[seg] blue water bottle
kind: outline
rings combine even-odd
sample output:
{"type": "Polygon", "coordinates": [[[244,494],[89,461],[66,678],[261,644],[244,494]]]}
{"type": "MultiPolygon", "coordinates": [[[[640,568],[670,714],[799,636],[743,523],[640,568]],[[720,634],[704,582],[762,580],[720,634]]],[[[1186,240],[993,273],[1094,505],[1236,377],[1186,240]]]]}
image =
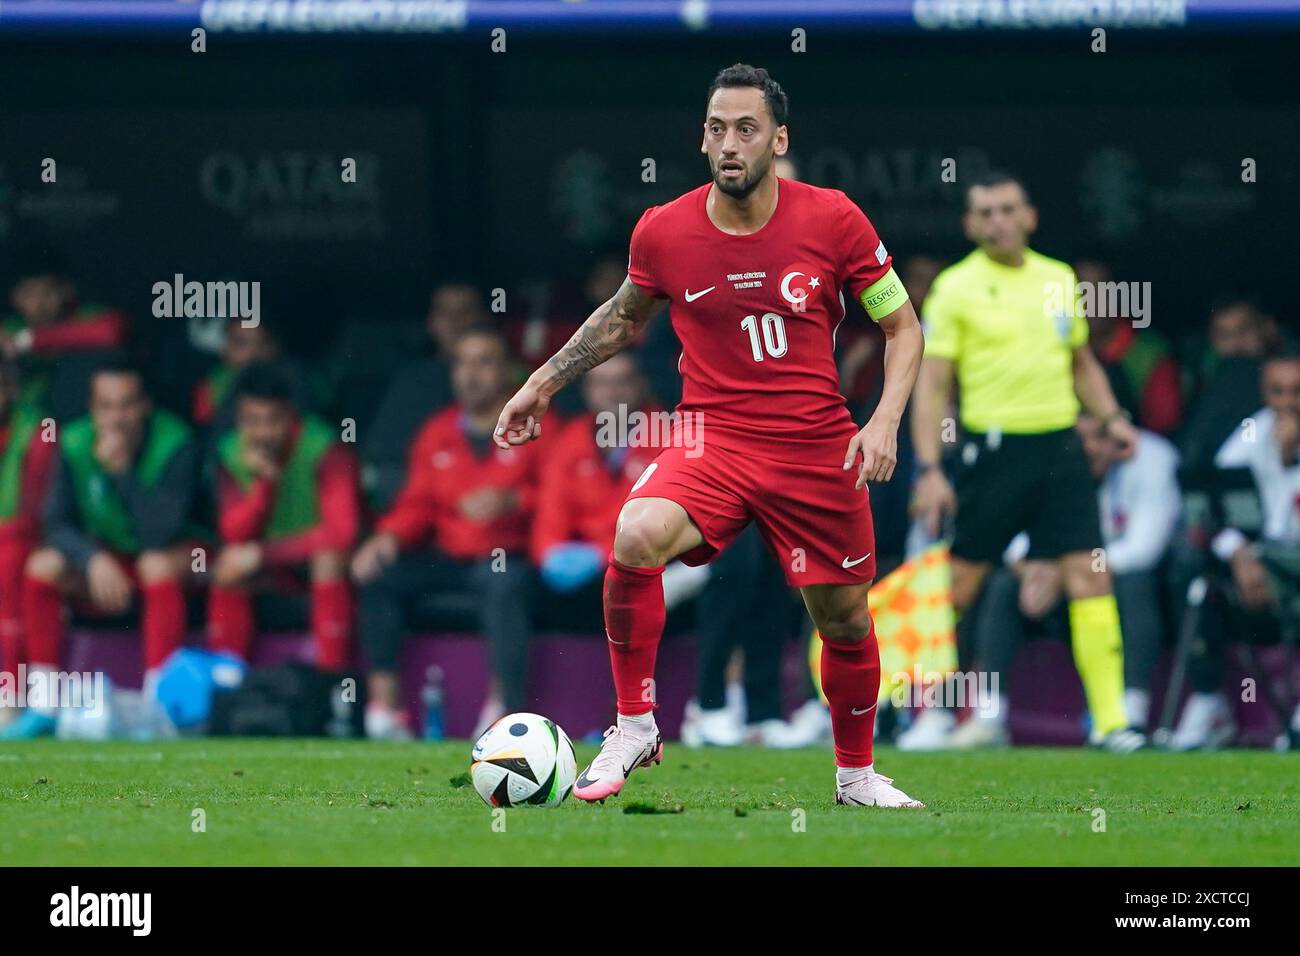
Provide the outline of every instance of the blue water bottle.
{"type": "Polygon", "coordinates": [[[423,736],[425,740],[441,740],[445,738],[444,712],[443,671],[439,665],[431,665],[426,672],[426,681],[421,693],[424,713],[423,736]]]}

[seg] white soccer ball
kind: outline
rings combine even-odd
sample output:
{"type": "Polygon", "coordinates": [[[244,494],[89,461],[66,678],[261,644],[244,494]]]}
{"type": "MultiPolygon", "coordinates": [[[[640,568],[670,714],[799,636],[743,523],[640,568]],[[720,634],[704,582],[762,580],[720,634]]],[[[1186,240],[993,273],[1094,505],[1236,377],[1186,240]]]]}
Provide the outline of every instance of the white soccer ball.
{"type": "Polygon", "coordinates": [[[533,713],[513,713],[500,718],[476,741],[471,757],[470,773],[475,789],[483,800],[492,807],[530,806],[558,807],[569,794],[577,778],[576,755],[571,740],[561,728],[548,718],[533,713]]]}

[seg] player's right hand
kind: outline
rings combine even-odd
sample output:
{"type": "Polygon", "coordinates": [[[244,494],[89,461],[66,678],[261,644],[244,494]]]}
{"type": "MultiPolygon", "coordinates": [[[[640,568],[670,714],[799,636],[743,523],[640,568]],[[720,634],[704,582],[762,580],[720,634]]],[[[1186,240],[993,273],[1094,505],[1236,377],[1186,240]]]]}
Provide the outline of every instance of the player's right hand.
{"type": "Polygon", "coordinates": [[[399,541],[395,535],[384,532],[379,532],[366,541],[353,556],[351,567],[353,577],[358,583],[365,584],[377,578],[381,571],[396,560],[399,552],[399,541]]]}
{"type": "Polygon", "coordinates": [[[93,451],[94,456],[103,468],[111,474],[121,474],[129,468],[132,456],[130,442],[124,430],[115,428],[96,429],[93,451]]]}
{"type": "Polygon", "coordinates": [[[541,438],[541,419],[549,405],[549,400],[533,384],[525,383],[503,408],[493,435],[495,443],[502,448],[507,448],[541,438]]]}
{"type": "Polygon", "coordinates": [[[939,468],[931,468],[918,480],[913,495],[911,507],[912,514],[923,521],[930,536],[938,537],[944,516],[956,512],[956,497],[952,486],[939,468]]]}
{"type": "Polygon", "coordinates": [[[103,552],[98,552],[92,556],[87,567],[88,585],[92,602],[98,609],[115,614],[122,613],[129,607],[131,595],[131,580],[110,554],[103,552]]]}
{"type": "Polygon", "coordinates": [[[1262,610],[1276,603],[1268,572],[1251,547],[1241,547],[1232,558],[1231,565],[1233,575],[1242,603],[1248,608],[1254,610],[1262,610]]]}

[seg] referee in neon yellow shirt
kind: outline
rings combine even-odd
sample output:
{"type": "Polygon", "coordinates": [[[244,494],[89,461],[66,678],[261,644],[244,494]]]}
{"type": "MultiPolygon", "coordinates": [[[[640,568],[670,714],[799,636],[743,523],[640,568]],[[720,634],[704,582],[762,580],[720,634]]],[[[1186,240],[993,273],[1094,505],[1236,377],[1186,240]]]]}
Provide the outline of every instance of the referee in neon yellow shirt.
{"type": "Polygon", "coordinates": [[[1007,174],[988,174],[967,189],[964,232],[978,248],[937,276],[923,309],[926,349],[914,398],[912,428],[918,470],[912,510],[937,532],[943,514],[955,511],[955,533],[952,545],[953,599],[959,614],[972,605],[990,568],[1017,532],[1029,532],[1031,560],[1058,561],[1068,599],[1073,657],[1083,683],[1092,720],[1092,742],[1117,751],[1138,749],[1146,739],[1127,725],[1123,697],[1122,635],[1109,573],[1098,559],[1103,547],[1096,491],[1075,427],[1081,404],[1099,421],[1124,458],[1136,449],[1136,432],[1117,403],[1104,372],[1087,344],[1088,325],[1077,303],[1075,275],[1069,266],[1027,248],[1038,214],[1021,183],[1007,174]],[[944,428],[954,375],[959,386],[959,410],[964,434],[953,489],[940,466],[944,439],[955,440],[951,424],[944,428]]]}

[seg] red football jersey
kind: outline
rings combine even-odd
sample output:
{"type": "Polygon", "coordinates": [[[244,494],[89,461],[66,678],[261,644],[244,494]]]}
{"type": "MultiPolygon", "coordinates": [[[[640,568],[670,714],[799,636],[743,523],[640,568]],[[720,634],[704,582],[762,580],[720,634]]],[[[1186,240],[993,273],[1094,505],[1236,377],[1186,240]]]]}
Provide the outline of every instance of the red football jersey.
{"type": "Polygon", "coordinates": [[[730,235],[715,227],[705,209],[710,183],[644,213],[631,236],[629,278],[650,295],[670,300],[672,325],[684,349],[678,366],[683,378],[683,397],[678,409],[703,425],[702,440],[784,461],[820,461],[840,455],[855,428],[840,390],[834,352],[834,333],[845,314],[844,289],[855,297],[890,271],[891,259],[868,218],[843,192],[780,179],[775,212],[761,229],[749,235],[730,235]]]}

